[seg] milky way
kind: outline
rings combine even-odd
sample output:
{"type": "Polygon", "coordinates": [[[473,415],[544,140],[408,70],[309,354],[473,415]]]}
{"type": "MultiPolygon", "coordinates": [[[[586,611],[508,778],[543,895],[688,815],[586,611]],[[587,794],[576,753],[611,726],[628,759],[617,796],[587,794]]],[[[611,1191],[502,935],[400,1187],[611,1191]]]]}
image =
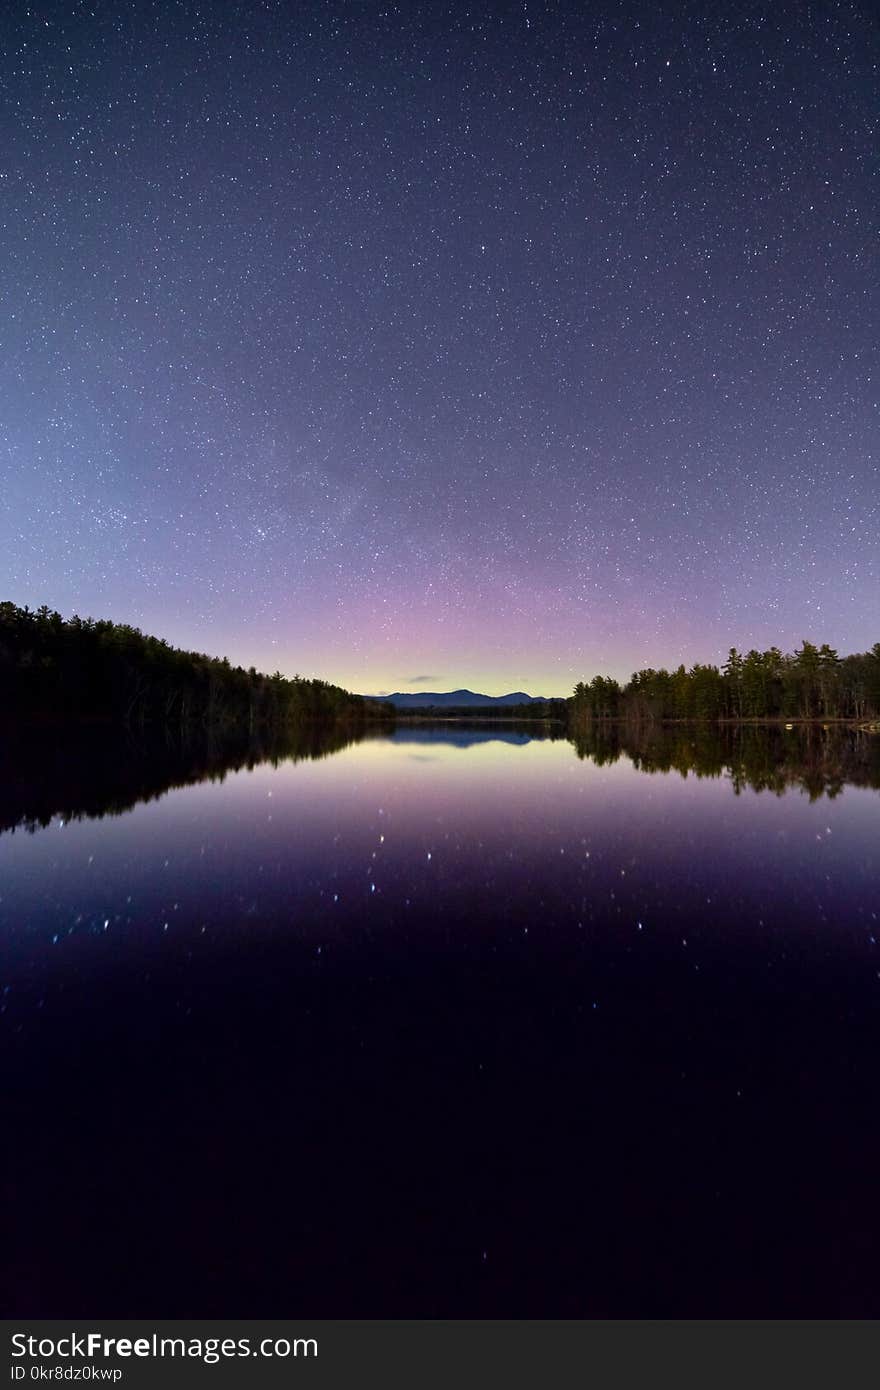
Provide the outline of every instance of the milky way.
{"type": "Polygon", "coordinates": [[[880,516],[872,362],[877,313],[876,202],[870,158],[878,121],[877,33],[864,6],[842,4],[406,4],[96,3],[5,7],[0,142],[0,483],[0,598],[132,622],[176,642],[264,668],[321,675],[359,690],[458,687],[560,694],[597,671],[625,677],[636,666],[721,659],[729,645],[794,647],[805,636],[853,651],[880,639],[880,516]]]}

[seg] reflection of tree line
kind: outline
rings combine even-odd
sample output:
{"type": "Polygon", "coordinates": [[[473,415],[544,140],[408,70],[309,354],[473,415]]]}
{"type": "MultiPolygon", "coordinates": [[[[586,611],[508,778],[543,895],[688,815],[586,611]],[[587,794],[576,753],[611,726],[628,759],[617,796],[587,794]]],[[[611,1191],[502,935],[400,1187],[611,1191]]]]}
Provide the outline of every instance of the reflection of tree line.
{"type": "MultiPolygon", "coordinates": [[[[0,831],[21,827],[33,830],[58,818],[64,821],[121,814],[172,789],[207,781],[222,781],[228,773],[270,762],[274,766],[324,758],[365,739],[389,736],[381,727],[349,729],[341,726],[309,725],[257,738],[213,734],[207,731],[167,731],[148,737],[94,728],[63,732],[56,730],[0,741],[0,831]]],[[[736,793],[747,787],[781,793],[796,787],[814,798],[835,796],[847,785],[880,789],[880,736],[842,729],[826,731],[816,727],[788,732],[777,728],[741,727],[718,730],[699,725],[634,729],[630,726],[595,723],[571,740],[577,756],[603,766],[626,756],[642,772],[729,778],[736,793]]],[[[461,731],[447,724],[450,741],[460,739],[461,731]]],[[[519,728],[527,736],[541,738],[532,725],[519,728]]],[[[443,726],[434,726],[433,739],[442,741],[443,726]]]]}
{"type": "Polygon", "coordinates": [[[341,725],[307,725],[258,737],[238,736],[202,730],[165,730],[148,737],[100,728],[32,733],[26,738],[0,739],[0,832],[20,826],[33,831],[57,818],[65,821],[125,813],[141,802],[157,799],[170,790],[207,781],[223,781],[227,774],[268,762],[274,765],[326,758],[353,742],[376,735],[370,729],[353,731],[341,725]]]}
{"type": "Polygon", "coordinates": [[[594,721],[572,738],[579,759],[587,758],[600,766],[615,762],[626,755],[637,769],[650,774],[675,772],[707,778],[729,777],[737,795],[745,788],[782,794],[793,787],[806,792],[811,800],[838,795],[846,785],[880,789],[880,735],[840,727],[825,729],[815,725],[786,730],[781,728],[743,725],[719,728],[703,725],[632,725],[594,721]]]}

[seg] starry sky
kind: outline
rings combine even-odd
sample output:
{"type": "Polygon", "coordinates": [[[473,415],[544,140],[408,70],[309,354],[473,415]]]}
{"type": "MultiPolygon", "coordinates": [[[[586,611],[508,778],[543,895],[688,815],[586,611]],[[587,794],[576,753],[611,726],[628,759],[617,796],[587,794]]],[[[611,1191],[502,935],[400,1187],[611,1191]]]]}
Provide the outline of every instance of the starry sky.
{"type": "Polygon", "coordinates": [[[877,26],[867,5],[843,3],[355,3],[104,0],[26,5],[9,0],[0,19],[0,598],[130,622],[181,644],[265,669],[322,676],[358,691],[459,688],[566,695],[578,678],[723,658],[729,645],[794,648],[804,636],[850,652],[880,640],[880,519],[874,367],[878,285],[876,247],[877,26]]]}

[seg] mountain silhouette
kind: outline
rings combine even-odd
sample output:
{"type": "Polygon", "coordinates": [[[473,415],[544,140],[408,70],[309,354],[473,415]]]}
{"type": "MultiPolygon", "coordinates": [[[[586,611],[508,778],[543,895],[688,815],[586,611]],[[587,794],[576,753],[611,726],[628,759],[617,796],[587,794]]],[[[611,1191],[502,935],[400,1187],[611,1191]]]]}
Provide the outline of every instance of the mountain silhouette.
{"type": "Polygon", "coordinates": [[[399,708],[406,708],[486,706],[508,706],[543,702],[544,697],[534,697],[524,692],[514,692],[498,697],[494,697],[464,689],[449,692],[398,692],[383,696],[373,697],[393,704],[399,708]]]}

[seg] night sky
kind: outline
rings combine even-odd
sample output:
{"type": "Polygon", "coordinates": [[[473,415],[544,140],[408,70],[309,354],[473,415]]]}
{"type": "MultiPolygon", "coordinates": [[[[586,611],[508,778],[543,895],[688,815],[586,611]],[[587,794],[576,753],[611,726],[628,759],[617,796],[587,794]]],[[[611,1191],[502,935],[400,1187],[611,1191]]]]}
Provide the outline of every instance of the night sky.
{"type": "Polygon", "coordinates": [[[880,638],[880,520],[874,368],[877,304],[875,165],[878,35],[867,4],[575,4],[162,3],[10,4],[3,6],[0,135],[0,598],[130,622],[177,643],[271,670],[322,676],[360,691],[458,687],[564,695],[583,676],[723,658],[729,645],[792,648],[804,637],[859,651],[880,638]]]}

